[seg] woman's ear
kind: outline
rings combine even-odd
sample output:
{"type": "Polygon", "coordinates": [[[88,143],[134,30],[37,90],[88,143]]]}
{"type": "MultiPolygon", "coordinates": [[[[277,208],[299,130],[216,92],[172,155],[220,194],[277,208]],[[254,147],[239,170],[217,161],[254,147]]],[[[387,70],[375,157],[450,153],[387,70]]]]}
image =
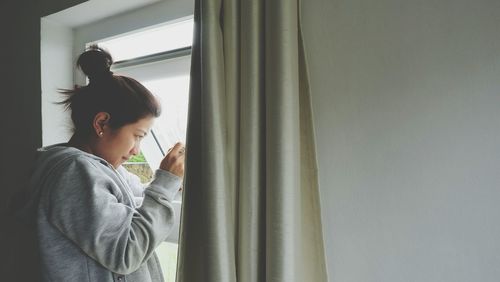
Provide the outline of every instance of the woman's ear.
{"type": "Polygon", "coordinates": [[[98,137],[102,137],[105,133],[105,130],[110,119],[110,117],[109,113],[105,112],[100,112],[96,114],[93,121],[93,126],[95,133],[98,137]]]}

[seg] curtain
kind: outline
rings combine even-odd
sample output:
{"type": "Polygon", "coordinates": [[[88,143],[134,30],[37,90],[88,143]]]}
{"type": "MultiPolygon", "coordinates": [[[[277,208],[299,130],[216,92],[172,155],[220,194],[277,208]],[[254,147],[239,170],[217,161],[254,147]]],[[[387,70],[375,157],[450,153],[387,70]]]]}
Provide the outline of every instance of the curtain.
{"type": "Polygon", "coordinates": [[[207,281],[327,281],[320,214],[316,156],[306,64],[301,36],[299,0],[197,0],[195,4],[195,35],[193,40],[190,98],[186,147],[186,166],[177,272],[177,282],[207,281]]]}

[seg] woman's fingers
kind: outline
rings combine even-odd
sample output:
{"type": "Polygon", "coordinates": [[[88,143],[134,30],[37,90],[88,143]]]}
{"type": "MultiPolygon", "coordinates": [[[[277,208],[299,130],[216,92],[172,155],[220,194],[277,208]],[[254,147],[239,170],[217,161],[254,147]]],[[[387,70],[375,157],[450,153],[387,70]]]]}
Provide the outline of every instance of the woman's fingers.
{"type": "Polygon", "coordinates": [[[172,152],[177,152],[178,155],[178,151],[179,152],[185,153],[185,148],[183,144],[184,143],[178,142],[174,145],[174,146],[168,149],[167,154],[167,155],[172,152]]]}
{"type": "Polygon", "coordinates": [[[185,147],[181,142],[177,142],[169,151],[162,161],[160,165],[160,169],[166,170],[178,176],[183,177],[184,173],[184,167],[185,147]]]}
{"type": "Polygon", "coordinates": [[[180,154],[184,154],[185,152],[185,148],[183,144],[184,143],[179,142],[175,144],[171,151],[171,153],[179,155],[180,154]]]}

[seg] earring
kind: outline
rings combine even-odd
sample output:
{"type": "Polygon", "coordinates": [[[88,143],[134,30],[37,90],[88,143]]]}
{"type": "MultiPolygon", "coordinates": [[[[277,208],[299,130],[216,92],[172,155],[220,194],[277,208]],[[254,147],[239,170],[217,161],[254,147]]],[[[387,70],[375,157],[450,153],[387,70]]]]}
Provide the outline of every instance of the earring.
{"type": "Polygon", "coordinates": [[[103,136],[103,132],[101,131],[97,134],[101,137],[103,136]]]}

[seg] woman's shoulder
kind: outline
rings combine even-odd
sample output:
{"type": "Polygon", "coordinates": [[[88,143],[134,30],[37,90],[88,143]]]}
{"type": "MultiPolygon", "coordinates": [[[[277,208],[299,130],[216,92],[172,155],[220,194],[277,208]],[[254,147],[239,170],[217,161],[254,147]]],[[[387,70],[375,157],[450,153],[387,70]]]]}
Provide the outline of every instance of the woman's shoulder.
{"type": "Polygon", "coordinates": [[[87,168],[91,170],[96,169],[102,169],[110,165],[105,161],[98,157],[73,147],[67,146],[64,144],[58,144],[41,148],[37,150],[37,154],[35,166],[37,171],[42,172],[43,175],[51,174],[51,172],[56,171],[61,173],[73,171],[75,167],[82,168],[87,168]]]}
{"type": "Polygon", "coordinates": [[[57,147],[45,148],[39,151],[40,155],[36,171],[31,180],[34,186],[43,187],[50,187],[49,189],[41,188],[55,195],[61,195],[66,193],[81,192],[81,186],[85,186],[86,188],[93,187],[95,183],[101,183],[102,188],[114,190],[113,187],[119,184],[116,174],[107,162],[98,157],[73,147],[55,146],[57,147]]]}

